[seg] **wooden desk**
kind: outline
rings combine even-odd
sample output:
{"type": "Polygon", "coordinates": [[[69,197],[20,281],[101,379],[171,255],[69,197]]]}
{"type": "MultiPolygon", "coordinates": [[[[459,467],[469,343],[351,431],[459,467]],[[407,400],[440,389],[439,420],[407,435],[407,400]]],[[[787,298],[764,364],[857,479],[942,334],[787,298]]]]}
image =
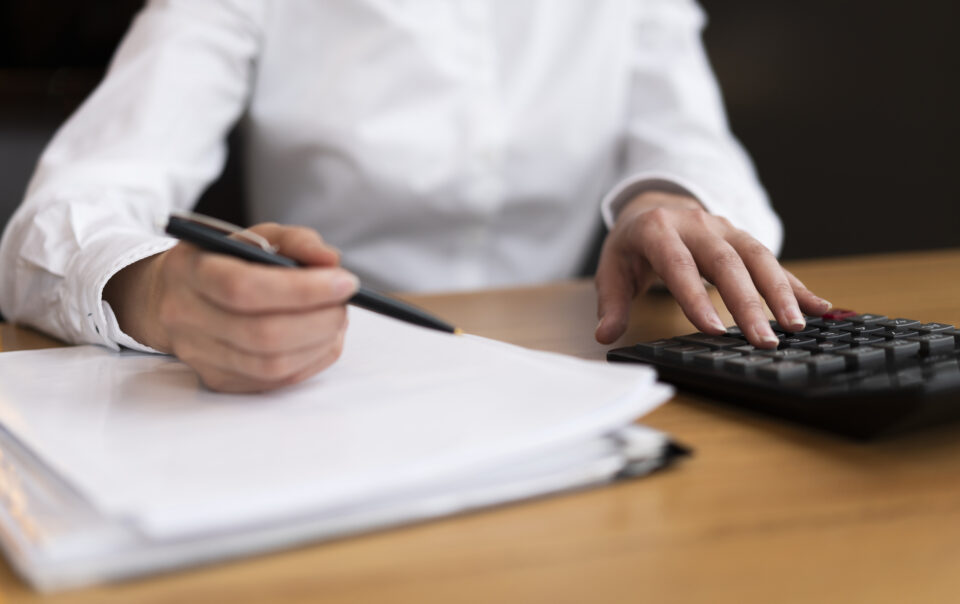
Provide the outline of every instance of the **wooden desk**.
{"type": "MultiPolygon", "coordinates": [[[[610,602],[955,602],[960,593],[960,426],[951,426],[872,444],[859,444],[708,403],[691,396],[679,396],[645,420],[696,447],[696,456],[677,468],[648,478],[581,493],[551,498],[172,575],[57,595],[52,601],[77,603],[246,602],[610,602]]],[[[837,305],[864,311],[960,324],[960,250],[796,263],[789,265],[802,280],[837,305]]],[[[472,332],[531,346],[600,359],[607,348],[593,342],[594,298],[590,283],[575,282],[528,289],[413,298],[472,332]]],[[[674,335],[691,329],[668,296],[654,295],[638,303],[628,341],[674,335]]],[[[0,564],[0,588],[5,602],[29,602],[39,599],[0,564]]],[[[0,333],[5,350],[44,342],[6,325],[0,333]]]]}

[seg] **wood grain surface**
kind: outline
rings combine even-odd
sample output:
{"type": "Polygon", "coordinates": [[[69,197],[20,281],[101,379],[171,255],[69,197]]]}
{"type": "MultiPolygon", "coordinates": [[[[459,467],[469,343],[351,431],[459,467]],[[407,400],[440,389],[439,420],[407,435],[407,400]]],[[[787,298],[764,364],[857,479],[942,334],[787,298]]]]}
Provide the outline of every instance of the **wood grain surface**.
{"type": "MultiPolygon", "coordinates": [[[[693,458],[659,475],[594,490],[554,497],[180,573],[44,597],[32,592],[0,563],[0,590],[4,602],[122,603],[249,602],[714,602],[957,602],[960,595],[960,426],[946,426],[875,443],[855,443],[681,394],[645,419],[646,424],[668,431],[697,450],[693,458]]],[[[796,262],[788,266],[814,290],[840,307],[960,325],[960,250],[796,262]]],[[[536,348],[601,359],[607,348],[592,341],[595,324],[594,293],[590,282],[569,282],[530,288],[409,298],[471,332],[536,348]]],[[[669,296],[660,292],[637,301],[626,343],[693,331],[669,296]]],[[[52,344],[50,340],[22,329],[2,326],[3,351],[52,344]]]]}

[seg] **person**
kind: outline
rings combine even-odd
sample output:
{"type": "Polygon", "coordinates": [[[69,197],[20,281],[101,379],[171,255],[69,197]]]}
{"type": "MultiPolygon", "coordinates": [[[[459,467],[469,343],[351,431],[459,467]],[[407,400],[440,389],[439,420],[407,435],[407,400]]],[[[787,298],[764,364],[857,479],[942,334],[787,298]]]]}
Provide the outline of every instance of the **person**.
{"type": "Polygon", "coordinates": [[[173,353],[193,367],[207,386],[223,391],[261,391],[301,381],[330,365],[339,356],[347,323],[344,303],[362,281],[385,290],[429,291],[504,286],[572,277],[587,254],[602,214],[608,230],[596,274],[600,342],[611,343],[626,330],[630,301],[660,278],[698,330],[717,335],[725,331],[702,280],[714,284],[752,345],[770,348],[778,343],[764,314],[764,302],[782,325],[797,327],[829,307],[776,262],[782,230],[745,153],[728,130],[718,89],[699,39],[705,16],[694,0],[462,0],[447,2],[368,0],[151,0],[133,22],[99,87],[59,131],[43,154],[26,194],[0,242],[0,308],[7,317],[73,342],[173,353]],[[160,235],[156,229],[172,209],[189,209],[224,165],[226,133],[239,121],[246,141],[245,171],[254,231],[311,268],[296,271],[256,265],[210,253],[160,235]]]}

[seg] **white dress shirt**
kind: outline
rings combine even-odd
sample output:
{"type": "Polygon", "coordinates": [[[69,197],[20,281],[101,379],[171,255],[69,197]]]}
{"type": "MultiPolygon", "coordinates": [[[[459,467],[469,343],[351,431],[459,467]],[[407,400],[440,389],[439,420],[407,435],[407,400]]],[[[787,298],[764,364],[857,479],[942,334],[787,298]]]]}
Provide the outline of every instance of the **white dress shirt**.
{"type": "Polygon", "coordinates": [[[782,232],[746,155],[728,131],[718,91],[699,38],[705,17],[692,0],[155,0],[135,19],[100,86],[58,133],[43,154],[24,201],[6,229],[0,249],[0,309],[9,319],[32,325],[69,341],[144,348],[123,333],[102,294],[105,283],[121,268],[173,245],[159,230],[170,210],[190,208],[223,167],[226,133],[240,119],[245,135],[245,175],[251,220],[310,225],[342,251],[344,264],[370,286],[388,290],[450,290],[532,283],[571,277],[584,260],[602,215],[610,225],[619,202],[648,187],[687,192],[777,252],[782,232]]]}

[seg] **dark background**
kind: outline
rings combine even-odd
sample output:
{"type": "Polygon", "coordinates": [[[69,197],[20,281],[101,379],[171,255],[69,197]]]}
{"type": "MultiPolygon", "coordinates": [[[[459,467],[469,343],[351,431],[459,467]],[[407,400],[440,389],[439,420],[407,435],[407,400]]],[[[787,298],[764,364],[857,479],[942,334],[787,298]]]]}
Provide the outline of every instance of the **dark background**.
{"type": "MultiPolygon", "coordinates": [[[[956,246],[960,241],[960,212],[956,181],[960,168],[960,84],[960,40],[955,31],[960,13],[956,0],[922,0],[908,4],[871,1],[702,0],[711,18],[704,37],[725,96],[732,126],[754,158],[760,175],[786,225],[785,259],[956,246]]],[[[93,88],[141,0],[113,0],[93,3],[70,0],[0,0],[0,225],[4,224],[20,199],[34,163],[53,131],[93,88]]],[[[224,202],[241,194],[237,166],[231,162],[223,178],[206,193],[200,209],[241,223],[244,218],[224,202]]]]}

